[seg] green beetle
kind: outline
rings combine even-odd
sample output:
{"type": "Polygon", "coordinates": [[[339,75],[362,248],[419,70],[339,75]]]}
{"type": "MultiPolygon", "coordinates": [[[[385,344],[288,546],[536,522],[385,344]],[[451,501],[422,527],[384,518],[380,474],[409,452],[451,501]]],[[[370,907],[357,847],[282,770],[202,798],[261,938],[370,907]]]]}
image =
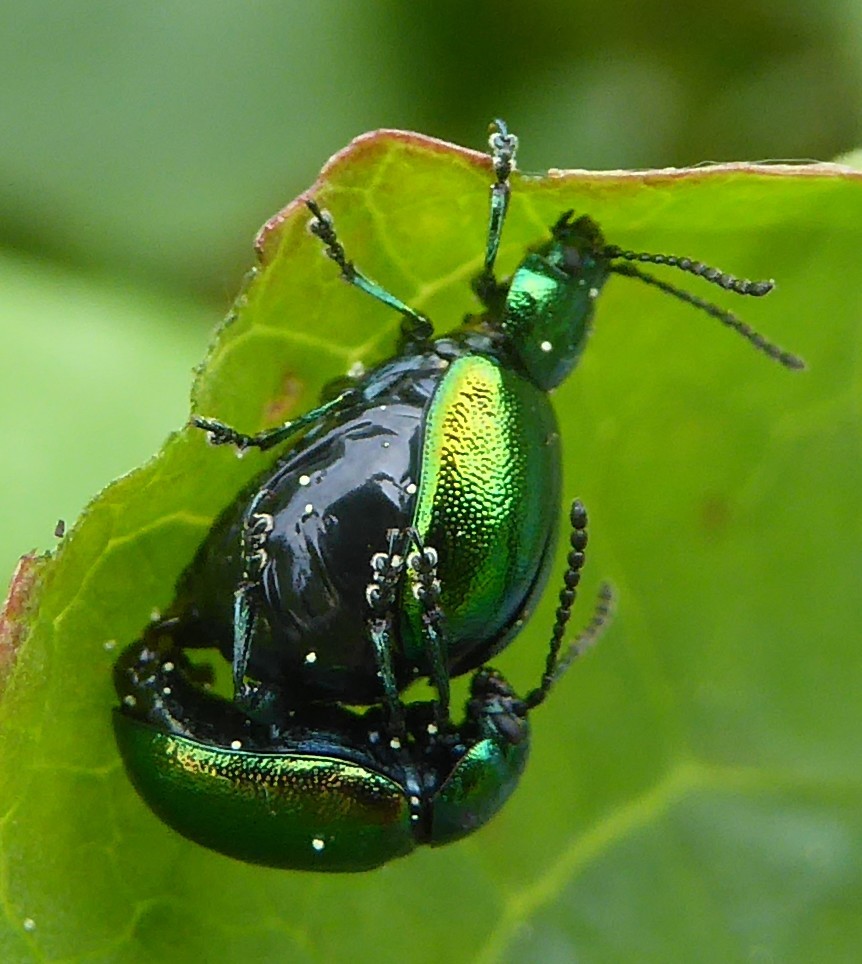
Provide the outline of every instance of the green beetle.
{"type": "Polygon", "coordinates": [[[542,682],[522,700],[492,669],[476,670],[464,719],[453,724],[449,711],[449,676],[475,670],[511,640],[541,590],[553,555],[560,484],[559,444],[548,393],[569,374],[583,351],[599,291],[613,272],[643,281],[713,315],[788,368],[802,367],[798,358],[775,347],[731,314],[637,269],[631,261],[670,265],[740,294],[764,295],[773,284],[738,279],[688,259],[632,252],[606,244],[594,221],[565,212],[553,225],[550,238],[526,253],[510,280],[496,280],[494,267],[507,207],[516,140],[498,120],[491,139],[495,177],[484,267],[473,286],[485,308],[446,337],[433,338],[430,322],[363,275],[347,259],[328,216],[310,199],[311,228],[347,281],[403,314],[401,351],[307,414],[279,428],[248,436],[212,419],[194,419],[214,443],[265,449],[289,441],[293,446],[225,510],[179,583],[174,604],[117,662],[115,679],[122,706],[115,713],[116,737],[130,777],[151,808],[180,833],[218,851],[252,862],[297,869],[365,870],[424,844],[443,845],[479,828],[498,811],[520,780],[529,745],[528,715],[602,622],[606,601],[586,637],[558,659],[586,545],[586,514],[578,502],[572,508],[568,565],[542,682]],[[233,664],[233,700],[225,700],[199,688],[186,652],[216,646],[233,664]],[[437,699],[404,705],[399,694],[418,675],[430,677],[437,699]],[[362,714],[347,707],[374,704],[362,714]]]}
{"type": "Polygon", "coordinates": [[[124,762],[134,786],[159,817],[181,834],[205,846],[243,861],[288,869],[330,871],[365,871],[411,851],[418,845],[442,846],[477,830],[499,811],[518,783],[529,753],[529,711],[543,702],[553,684],[582,650],[594,641],[608,614],[610,591],[605,589],[592,622],[560,659],[561,642],[575,597],[586,546],[586,512],[578,501],[572,507],[571,549],[544,674],[538,687],[521,700],[498,672],[484,667],[475,673],[463,721],[456,727],[438,729],[434,701],[410,703],[405,708],[402,735],[393,736],[388,715],[380,705],[360,714],[337,704],[312,704],[277,725],[254,723],[230,701],[205,690],[206,672],[193,666],[167,635],[154,644],[142,640],[125,650],[115,666],[115,682],[122,706],[115,711],[115,734],[124,762]]]}
{"type": "Polygon", "coordinates": [[[449,678],[476,669],[510,643],[542,591],[554,553],[561,483],[559,432],[549,394],[574,368],[585,346],[599,292],[612,274],[634,277],[709,312],[786,366],[799,367],[799,360],[768,343],[731,314],[638,270],[631,261],[672,265],[739,294],[766,295],[772,283],[741,280],[687,259],[631,252],[606,244],[596,223],[566,211],[551,228],[551,237],[527,251],[511,278],[498,281],[494,271],[509,198],[517,139],[497,120],[490,140],[494,173],[484,266],[473,286],[485,308],[446,336],[434,338],[429,321],[365,276],[347,258],[328,216],[310,199],[311,229],[347,281],[403,315],[403,340],[396,355],[329,396],[321,406],[285,425],[250,437],[211,419],[194,419],[214,443],[266,449],[287,443],[285,452],[224,510],[181,580],[163,626],[151,627],[149,639],[167,631],[180,647],[216,646],[231,663],[236,703],[262,721],[314,702],[385,703],[399,728],[400,692],[418,676],[429,676],[437,690],[438,723],[447,723],[449,678]]]}

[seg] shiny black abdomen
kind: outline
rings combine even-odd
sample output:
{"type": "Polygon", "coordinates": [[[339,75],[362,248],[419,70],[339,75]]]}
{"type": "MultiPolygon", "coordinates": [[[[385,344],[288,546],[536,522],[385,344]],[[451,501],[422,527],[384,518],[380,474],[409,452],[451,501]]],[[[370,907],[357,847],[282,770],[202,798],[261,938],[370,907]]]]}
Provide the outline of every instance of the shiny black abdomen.
{"type": "MultiPolygon", "coordinates": [[[[247,488],[217,521],[180,583],[177,605],[182,624],[175,636],[181,645],[218,646],[229,661],[233,651],[233,598],[244,572],[241,545],[243,524],[251,506],[253,514],[272,517],[255,603],[260,613],[246,671],[251,679],[276,685],[293,701],[333,698],[359,703],[377,701],[381,695],[376,659],[368,635],[366,589],[371,580],[371,556],[388,548],[388,531],[413,524],[426,409],[448,364],[433,352],[382,365],[363,388],[364,402],[322,422],[247,488]]],[[[414,675],[396,645],[392,655],[399,685],[405,685],[414,675]]]]}
{"type": "MultiPolygon", "coordinates": [[[[383,691],[368,627],[371,612],[365,596],[372,577],[371,558],[389,547],[389,531],[411,527],[438,552],[441,601],[447,630],[445,659],[453,676],[473,669],[509,643],[543,587],[553,553],[559,497],[559,448],[555,420],[546,395],[490,356],[480,355],[465,343],[442,340],[424,354],[401,357],[374,370],[359,387],[359,403],[315,423],[301,441],[254,481],[218,519],[181,582],[173,614],[180,617],[173,637],[182,646],[218,646],[229,661],[233,655],[234,595],[245,580],[252,611],[257,614],[246,670],[248,678],[281,691],[291,704],[324,699],[360,704],[381,701],[383,691]],[[250,528],[265,535],[252,551],[242,552],[243,532],[250,528]]],[[[424,645],[422,616],[408,576],[400,586],[393,608],[392,664],[398,688],[431,671],[424,645]]]]}

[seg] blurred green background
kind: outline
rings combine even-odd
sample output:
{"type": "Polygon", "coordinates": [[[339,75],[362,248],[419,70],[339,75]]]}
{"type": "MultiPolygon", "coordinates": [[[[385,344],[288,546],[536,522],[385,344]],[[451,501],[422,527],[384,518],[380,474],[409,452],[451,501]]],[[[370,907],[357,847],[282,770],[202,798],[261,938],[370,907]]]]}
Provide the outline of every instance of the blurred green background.
{"type": "Polygon", "coordinates": [[[73,520],[92,493],[157,450],[166,432],[186,420],[190,371],[203,355],[210,329],[224,313],[253,257],[250,242],[259,224],[312,182],[325,158],[363,131],[385,126],[410,128],[482,149],[488,120],[499,113],[522,138],[521,168],[573,167],[618,168],[692,164],[706,160],[832,157],[862,142],[862,4],[849,0],[818,3],[633,4],[535,1],[529,8],[515,3],[307,3],[289,2],[142,4],[14,0],[0,9],[0,358],[0,429],[3,435],[4,524],[0,536],[0,571],[11,570],[18,553],[50,546],[56,519],[73,520]]]}

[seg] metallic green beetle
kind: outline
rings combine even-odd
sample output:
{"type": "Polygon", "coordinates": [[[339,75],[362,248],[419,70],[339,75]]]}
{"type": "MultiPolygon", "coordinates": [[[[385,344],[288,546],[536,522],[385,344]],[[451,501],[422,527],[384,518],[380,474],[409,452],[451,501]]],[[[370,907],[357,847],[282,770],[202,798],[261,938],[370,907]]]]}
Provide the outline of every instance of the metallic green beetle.
{"type": "Polygon", "coordinates": [[[311,228],[347,281],[403,315],[403,339],[397,354],[306,415],[279,428],[248,436],[212,419],[194,419],[214,443],[265,449],[288,441],[295,443],[223,512],[183,577],[164,623],[147,630],[151,641],[164,631],[181,647],[217,646],[232,663],[236,703],[261,721],[313,702],[385,703],[399,728],[400,692],[418,675],[430,677],[438,691],[438,725],[448,722],[449,678],[473,670],[495,655],[514,637],[543,588],[554,551],[561,483],[558,425],[548,393],[571,372],[584,348],[598,295],[612,273],[638,278],[710,313],[787,366],[799,361],[768,343],[731,314],[639,271],[630,261],[666,263],[740,294],[765,295],[772,283],[740,280],[687,259],[630,252],[606,244],[594,221],[565,212],[552,227],[550,238],[527,252],[509,280],[496,280],[494,269],[509,200],[516,140],[498,120],[490,140],[495,177],[484,265],[473,287],[486,308],[445,337],[433,338],[430,322],[359,272],[347,258],[327,215],[310,199],[311,228]]]}
{"type": "Polygon", "coordinates": [[[565,212],[553,226],[550,239],[527,252],[510,280],[497,281],[494,266],[508,203],[516,140],[499,121],[491,140],[495,175],[484,267],[473,287],[486,308],[447,337],[433,339],[430,322],[361,274],[346,257],[328,217],[310,200],[311,226],[346,280],[404,315],[400,353],[300,419],[251,437],[213,420],[195,419],[215,443],[265,449],[289,440],[295,445],[233,502],[209,534],[179,585],[174,605],[117,663],[115,679],[122,706],[115,714],[116,736],[131,779],[155,812],[178,831],[208,847],[253,862],[300,869],[363,870],[423,844],[441,845],[474,831],[496,813],[519,781],[529,745],[527,718],[583,643],[558,658],[584,556],[586,515],[578,502],[571,512],[571,551],[542,683],[522,701],[493,670],[478,669],[463,721],[454,725],[449,715],[449,678],[482,665],[512,639],[544,582],[553,552],[560,484],[557,426],[547,393],[569,374],[584,348],[598,294],[611,273],[637,278],[708,312],[785,366],[800,367],[799,360],[772,345],[731,314],[634,268],[632,261],[668,264],[741,294],[765,295],[772,283],[740,280],[686,259],[625,251],[605,243],[594,221],[565,212]],[[198,687],[186,650],[216,646],[232,661],[234,698],[226,701],[198,687]],[[403,706],[399,692],[419,674],[431,677],[438,699],[403,706]],[[376,704],[362,715],[346,708],[355,704],[376,704]]]}
{"type": "Polygon", "coordinates": [[[418,845],[443,846],[479,829],[501,808],[518,783],[529,753],[528,711],[540,704],[572,660],[594,641],[607,616],[611,593],[606,588],[591,624],[560,658],[561,641],[575,596],[586,545],[586,512],[578,501],[572,507],[571,551],[541,685],[520,700],[497,671],[485,668],[474,675],[463,722],[440,731],[433,701],[407,704],[402,736],[393,736],[389,716],[379,705],[361,714],[335,704],[313,704],[277,725],[253,723],[232,701],[214,695],[199,685],[204,676],[165,635],[155,645],[142,640],[127,649],[115,665],[115,682],[122,706],[115,713],[115,733],[128,773],[142,797],[167,824],[195,842],[244,861],[287,869],[329,871],[365,871],[408,853],[418,845]]]}

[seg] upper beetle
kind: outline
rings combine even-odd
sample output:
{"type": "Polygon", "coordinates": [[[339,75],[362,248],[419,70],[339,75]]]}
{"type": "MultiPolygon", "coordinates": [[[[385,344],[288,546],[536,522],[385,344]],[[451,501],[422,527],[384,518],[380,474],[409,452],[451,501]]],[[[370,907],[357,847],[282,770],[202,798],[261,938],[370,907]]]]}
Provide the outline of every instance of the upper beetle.
{"type": "Polygon", "coordinates": [[[552,227],[550,237],[527,252],[509,279],[499,281],[493,271],[508,206],[517,139],[497,120],[490,139],[494,177],[483,268],[472,287],[485,307],[444,337],[433,338],[430,321],[361,273],[347,257],[328,215],[310,198],[311,228],[345,280],[404,316],[398,353],[295,421],[249,436],[210,418],[194,418],[213,443],[265,449],[288,442],[285,453],[224,510],[180,581],[174,606],[148,634],[168,633],[182,647],[217,645],[232,663],[235,696],[243,709],[260,719],[276,718],[283,708],[316,701],[383,702],[399,717],[399,693],[416,675],[428,675],[437,689],[440,721],[448,719],[449,677],[478,667],[511,640],[544,584],[555,544],[561,485],[560,440],[548,393],[571,372],[584,348],[598,295],[611,274],[634,277],[709,313],[786,367],[802,367],[799,359],[775,347],[730,313],[639,269],[633,262],[670,265],[741,295],[766,295],[773,283],[741,280],[689,259],[628,251],[606,243],[598,226],[588,217],[565,212],[552,227]]]}

